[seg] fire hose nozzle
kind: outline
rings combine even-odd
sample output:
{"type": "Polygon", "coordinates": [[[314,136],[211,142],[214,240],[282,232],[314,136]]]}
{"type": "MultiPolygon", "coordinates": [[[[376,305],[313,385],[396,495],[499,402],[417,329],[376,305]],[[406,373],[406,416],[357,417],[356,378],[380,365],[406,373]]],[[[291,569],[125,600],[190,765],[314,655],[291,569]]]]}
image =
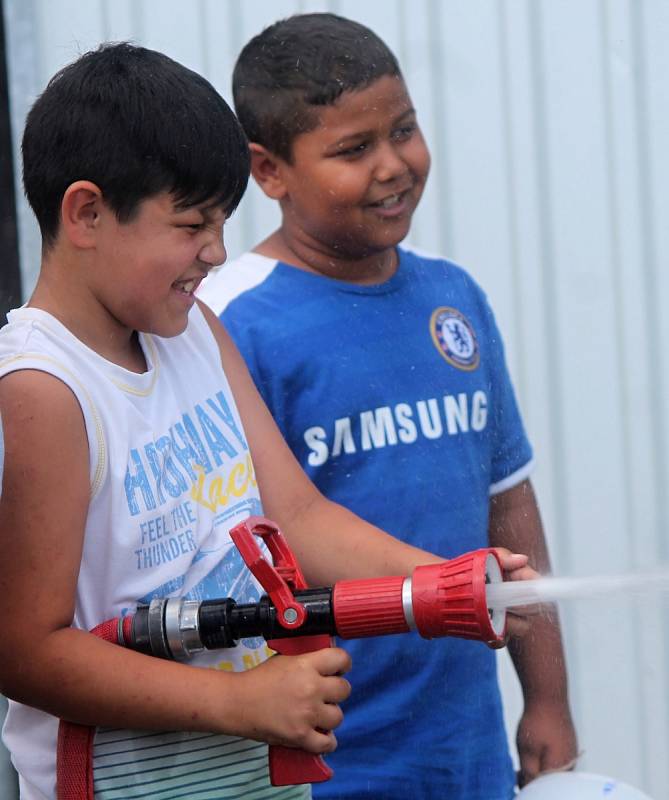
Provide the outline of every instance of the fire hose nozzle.
{"type": "MultiPolygon", "coordinates": [[[[417,567],[410,577],[394,576],[337,582],[332,588],[309,589],[297,562],[277,526],[265,518],[251,517],[231,530],[231,535],[245,562],[267,593],[254,603],[238,604],[230,597],[197,602],[181,598],[155,599],[147,606],[138,607],[133,617],[119,621],[117,641],[139,651],[166,658],[186,659],[199,650],[234,646],[241,638],[262,635],[272,649],[283,655],[293,655],[331,646],[331,635],[349,639],[416,631],[425,639],[453,636],[480,641],[495,649],[506,644],[506,611],[488,609],[487,585],[504,581],[501,562],[494,548],[477,550],[443,562],[417,567]],[[271,564],[257,545],[256,537],[263,539],[273,559],[271,564]]],[[[328,780],[332,773],[321,757],[291,748],[272,745],[269,750],[271,783],[276,786],[328,780]]]]}
{"type": "Polygon", "coordinates": [[[483,549],[464,554],[447,562],[415,568],[411,581],[412,610],[416,630],[426,639],[447,636],[452,636],[483,641],[492,648],[502,648],[506,643],[506,611],[502,609],[489,609],[487,603],[486,585],[503,581],[502,565],[497,554],[493,549],[483,549]]]}
{"type": "Polygon", "coordinates": [[[506,642],[506,611],[488,609],[486,585],[503,581],[502,566],[494,549],[481,549],[441,563],[416,567],[411,577],[396,576],[383,578],[341,581],[334,586],[332,601],[336,632],[343,639],[416,631],[424,638],[429,639],[450,636],[482,641],[492,648],[502,648],[506,642]]]}

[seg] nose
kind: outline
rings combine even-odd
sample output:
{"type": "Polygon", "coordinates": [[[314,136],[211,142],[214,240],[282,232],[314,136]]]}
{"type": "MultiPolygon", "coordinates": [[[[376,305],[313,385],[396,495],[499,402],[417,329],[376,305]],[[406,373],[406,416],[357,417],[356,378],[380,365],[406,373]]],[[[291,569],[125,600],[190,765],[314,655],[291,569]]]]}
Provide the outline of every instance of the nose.
{"type": "Polygon", "coordinates": [[[222,230],[218,232],[213,232],[201,249],[199,253],[199,260],[211,267],[219,266],[224,263],[227,257],[222,230]]]}
{"type": "Polygon", "coordinates": [[[375,173],[376,180],[380,182],[386,182],[394,180],[406,174],[408,170],[407,164],[392,142],[384,141],[380,146],[377,152],[378,158],[375,173]]]}

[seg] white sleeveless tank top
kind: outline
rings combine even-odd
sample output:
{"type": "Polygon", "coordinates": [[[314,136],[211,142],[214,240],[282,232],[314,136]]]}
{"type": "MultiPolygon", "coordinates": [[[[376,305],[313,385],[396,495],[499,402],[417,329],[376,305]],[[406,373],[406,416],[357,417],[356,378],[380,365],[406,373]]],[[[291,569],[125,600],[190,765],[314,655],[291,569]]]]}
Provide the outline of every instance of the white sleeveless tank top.
{"type": "MultiPolygon", "coordinates": [[[[228,530],[250,515],[263,514],[251,458],[234,399],[221,366],[219,348],[200,309],[195,306],[184,334],[168,339],[139,334],[148,369],[144,374],[132,373],[108,361],[82,343],[48,312],[24,307],[9,313],[7,325],[0,331],[0,377],[19,369],[35,369],[55,375],[72,390],[82,409],[89,441],[91,496],[77,592],[74,626],[87,630],[156,597],[183,596],[194,599],[231,596],[239,602],[254,602],[263,593],[231,541],[228,530]]],[[[206,798],[308,798],[308,787],[274,789],[268,785],[266,745],[237,738],[199,733],[166,733],[97,730],[95,752],[95,796],[99,799],[189,797],[206,798]]],[[[3,735],[20,776],[22,800],[55,798],[56,718],[11,700],[3,735]]],[[[198,656],[193,663],[235,671],[251,668],[270,656],[262,639],[252,639],[233,648],[198,656]]]]}

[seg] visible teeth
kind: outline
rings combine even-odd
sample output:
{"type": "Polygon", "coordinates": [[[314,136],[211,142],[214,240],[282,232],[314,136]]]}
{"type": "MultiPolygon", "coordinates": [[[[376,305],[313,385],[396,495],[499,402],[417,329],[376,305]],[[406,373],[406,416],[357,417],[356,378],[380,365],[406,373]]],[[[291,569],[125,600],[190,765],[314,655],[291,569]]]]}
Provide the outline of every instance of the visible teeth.
{"type": "Polygon", "coordinates": [[[185,292],[189,292],[189,293],[193,291],[195,287],[195,280],[192,280],[185,282],[182,284],[182,288],[185,292]]]}
{"type": "Polygon", "coordinates": [[[400,198],[401,197],[397,194],[391,196],[386,198],[380,203],[383,208],[389,208],[399,202],[400,198]]]}

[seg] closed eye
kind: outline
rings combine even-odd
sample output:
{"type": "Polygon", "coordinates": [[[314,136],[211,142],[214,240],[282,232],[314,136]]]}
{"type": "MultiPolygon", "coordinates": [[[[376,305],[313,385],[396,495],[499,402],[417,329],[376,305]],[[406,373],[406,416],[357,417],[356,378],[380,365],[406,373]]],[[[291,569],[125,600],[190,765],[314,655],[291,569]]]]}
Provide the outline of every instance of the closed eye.
{"type": "Polygon", "coordinates": [[[370,148],[370,144],[366,141],[340,149],[334,154],[338,157],[347,157],[349,158],[363,155],[370,148]]]}
{"type": "Polygon", "coordinates": [[[417,129],[417,123],[411,123],[396,129],[392,132],[392,138],[398,141],[404,141],[410,138],[417,129]]]}

